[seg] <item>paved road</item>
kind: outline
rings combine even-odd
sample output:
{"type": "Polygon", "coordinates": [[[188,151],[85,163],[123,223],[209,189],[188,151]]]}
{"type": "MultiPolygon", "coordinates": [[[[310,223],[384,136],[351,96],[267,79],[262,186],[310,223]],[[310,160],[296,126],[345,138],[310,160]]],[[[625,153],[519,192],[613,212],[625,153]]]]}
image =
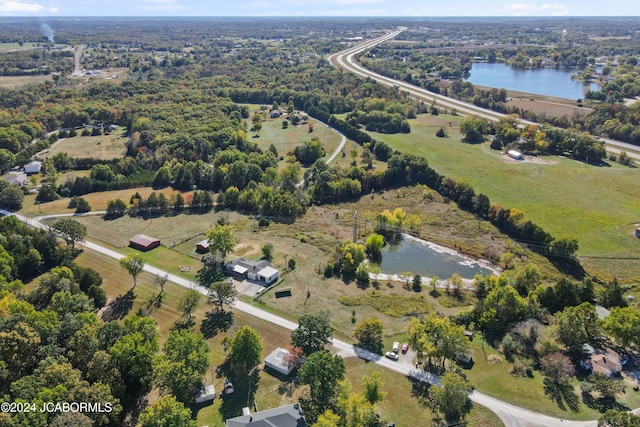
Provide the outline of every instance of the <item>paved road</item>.
{"type": "MultiPolygon", "coordinates": [[[[590,427],[597,426],[597,421],[566,421],[537,413],[499,400],[479,392],[473,392],[470,397],[474,402],[487,407],[497,414],[507,427],[590,427]]],[[[411,363],[393,361],[338,339],[332,339],[332,345],[342,357],[359,357],[400,374],[433,384],[439,385],[439,376],[415,368],[411,363]]],[[[233,308],[290,330],[294,330],[298,325],[294,322],[288,320],[241,301],[236,301],[233,308]]],[[[204,295],[208,294],[208,289],[200,286],[196,283],[149,265],[145,265],[144,271],[161,276],[166,276],[168,280],[180,286],[190,289],[195,289],[204,295]]],[[[118,260],[124,257],[124,255],[105,247],[89,241],[81,243],[87,249],[95,251],[118,260]]],[[[38,218],[30,218],[0,209],[0,215],[13,215],[23,222],[39,229],[47,229],[46,225],[42,224],[38,218]]]]}
{"type": "MultiPolygon", "coordinates": [[[[444,96],[410,84],[381,75],[366,69],[354,62],[353,56],[393,38],[405,31],[407,27],[401,27],[386,35],[360,44],[329,56],[327,60],[335,66],[365,78],[370,78],[384,85],[393,86],[410,94],[413,98],[431,103],[437,106],[456,110],[462,115],[474,115],[482,117],[495,122],[506,115],[479,107],[475,105],[444,96]]],[[[622,151],[626,151],[628,156],[640,162],[640,147],[630,144],[606,138],[600,138],[605,144],[607,151],[618,154],[622,151]]],[[[538,123],[520,119],[520,123],[525,124],[539,125],[538,123]]]]}

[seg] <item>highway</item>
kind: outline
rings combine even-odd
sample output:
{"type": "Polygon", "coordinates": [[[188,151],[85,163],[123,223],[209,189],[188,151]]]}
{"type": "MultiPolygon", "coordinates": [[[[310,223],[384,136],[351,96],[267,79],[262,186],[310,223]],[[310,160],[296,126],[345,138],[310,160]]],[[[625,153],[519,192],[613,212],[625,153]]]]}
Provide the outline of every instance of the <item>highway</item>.
{"type": "MultiPolygon", "coordinates": [[[[393,86],[408,93],[411,97],[428,103],[432,103],[438,107],[456,111],[461,115],[473,115],[493,121],[497,121],[506,115],[501,113],[482,108],[470,103],[464,102],[429,91],[423,88],[412,85],[403,81],[390,78],[376,73],[366,69],[355,62],[353,57],[358,54],[396,37],[408,28],[401,27],[385,35],[362,43],[331,55],[327,58],[330,63],[339,68],[365,78],[369,78],[388,86],[393,86]]],[[[627,143],[606,138],[600,138],[605,144],[607,151],[617,154],[624,151],[637,162],[640,162],[640,147],[627,143]]],[[[541,125],[535,122],[520,119],[519,123],[527,125],[541,125]]]]}

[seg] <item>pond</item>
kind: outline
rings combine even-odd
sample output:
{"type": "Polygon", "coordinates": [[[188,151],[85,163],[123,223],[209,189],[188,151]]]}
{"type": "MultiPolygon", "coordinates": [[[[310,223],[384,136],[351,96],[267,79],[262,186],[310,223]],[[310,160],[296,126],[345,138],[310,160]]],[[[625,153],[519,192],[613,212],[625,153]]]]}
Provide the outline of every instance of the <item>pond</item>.
{"type": "Polygon", "coordinates": [[[580,70],[572,69],[542,68],[538,69],[519,69],[513,68],[503,63],[491,63],[479,62],[473,63],[468,80],[471,84],[522,92],[577,100],[583,98],[587,90],[598,90],[599,86],[595,83],[584,83],[570,78],[580,70]]]}
{"type": "Polygon", "coordinates": [[[448,279],[455,273],[465,279],[472,279],[477,274],[485,275],[499,274],[499,268],[485,260],[475,260],[448,248],[404,234],[398,245],[386,245],[382,252],[382,259],[379,266],[382,274],[399,275],[408,272],[426,277],[432,277],[437,276],[441,279],[448,279]]]}

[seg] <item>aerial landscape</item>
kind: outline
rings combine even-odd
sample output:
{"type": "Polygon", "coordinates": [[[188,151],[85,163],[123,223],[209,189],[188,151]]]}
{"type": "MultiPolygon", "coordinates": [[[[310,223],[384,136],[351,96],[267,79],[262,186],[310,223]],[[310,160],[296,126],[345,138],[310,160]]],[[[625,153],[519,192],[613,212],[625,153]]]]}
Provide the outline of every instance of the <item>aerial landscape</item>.
{"type": "Polygon", "coordinates": [[[234,5],[185,0],[114,2],[81,7],[68,0],[0,2],[0,426],[284,427],[543,426],[640,426],[640,389],[640,6],[624,1],[479,5],[468,0],[430,7],[408,0],[265,1],[234,5]]]}

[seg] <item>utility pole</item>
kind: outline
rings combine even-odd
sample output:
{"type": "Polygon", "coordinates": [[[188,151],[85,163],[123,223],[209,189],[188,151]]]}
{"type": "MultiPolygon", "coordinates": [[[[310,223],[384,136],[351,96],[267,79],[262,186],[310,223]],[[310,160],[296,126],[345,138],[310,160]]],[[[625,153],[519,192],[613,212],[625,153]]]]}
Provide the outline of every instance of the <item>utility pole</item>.
{"type": "Polygon", "coordinates": [[[355,211],[353,219],[354,220],[353,225],[353,242],[355,243],[357,242],[358,220],[358,213],[359,212],[355,211]]]}

